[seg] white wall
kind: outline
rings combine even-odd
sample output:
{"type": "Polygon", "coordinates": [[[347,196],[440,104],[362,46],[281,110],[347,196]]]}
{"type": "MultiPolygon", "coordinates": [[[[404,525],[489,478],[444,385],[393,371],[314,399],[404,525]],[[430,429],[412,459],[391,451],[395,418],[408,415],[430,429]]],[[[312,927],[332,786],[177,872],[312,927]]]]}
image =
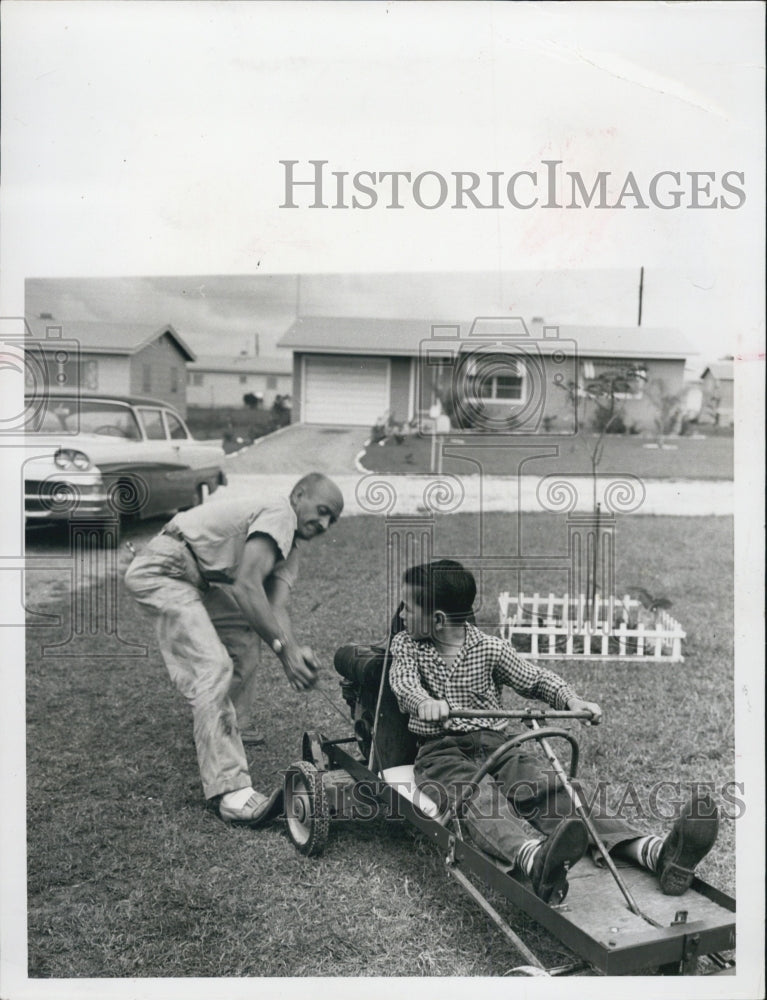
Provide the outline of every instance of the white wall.
{"type": "Polygon", "coordinates": [[[277,386],[273,389],[266,389],[268,375],[248,374],[243,376],[246,380],[243,384],[240,380],[241,376],[237,373],[190,372],[188,374],[187,395],[187,405],[208,407],[243,406],[243,396],[249,392],[263,394],[263,407],[269,410],[276,394],[292,394],[292,374],[281,374],[276,376],[277,386]],[[194,385],[194,375],[202,375],[203,386],[194,385]]]}
{"type": "Polygon", "coordinates": [[[94,360],[97,365],[97,385],[92,391],[110,394],[130,394],[130,357],[123,356],[90,355],[84,352],[80,358],[81,367],[94,360]]]}

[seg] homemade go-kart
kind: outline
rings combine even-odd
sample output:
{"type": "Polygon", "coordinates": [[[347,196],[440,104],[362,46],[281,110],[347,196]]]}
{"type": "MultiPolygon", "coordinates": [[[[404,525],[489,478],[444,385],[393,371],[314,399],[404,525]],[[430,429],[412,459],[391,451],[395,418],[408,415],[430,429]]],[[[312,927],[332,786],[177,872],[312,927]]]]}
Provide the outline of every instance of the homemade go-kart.
{"type": "Polygon", "coordinates": [[[573,781],[578,765],[578,743],[569,731],[547,725],[551,720],[583,718],[583,714],[532,709],[521,711],[451,713],[465,717],[505,717],[523,720],[530,729],[511,738],[476,771],[475,783],[501,758],[526,741],[536,740],[572,799],[605,863],[599,868],[587,855],[568,872],[569,892],[560,905],[547,904],[536,896],[526,879],[514,877],[495,859],[463,837],[461,818],[471,800],[472,788],[448,813],[440,814],[437,805],[416,787],[412,774],[417,744],[388,684],[389,646],[341,646],[334,660],[354,723],[354,736],[332,740],[308,731],[303,735],[302,760],[295,763],[285,773],[284,806],[289,835],[302,855],[319,855],[325,847],[331,819],[369,817],[373,805],[392,818],[403,818],[434,841],[444,855],[446,870],[494,922],[526,962],[512,970],[516,975],[623,974],[734,974],[734,960],[720,953],[735,949],[735,901],[698,878],[682,897],[663,896],[653,875],[633,866],[618,868],[599,840],[573,781]],[[468,876],[485,882],[549,931],[581,959],[548,970],[468,876]],[[550,744],[560,738],[570,746],[569,771],[564,770],[550,744]]]}

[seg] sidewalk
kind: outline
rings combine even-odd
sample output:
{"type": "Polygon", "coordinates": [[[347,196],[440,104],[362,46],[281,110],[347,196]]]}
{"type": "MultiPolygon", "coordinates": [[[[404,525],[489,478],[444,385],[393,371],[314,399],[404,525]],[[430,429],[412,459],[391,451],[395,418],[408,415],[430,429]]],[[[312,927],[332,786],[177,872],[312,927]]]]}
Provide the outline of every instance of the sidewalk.
{"type": "MultiPolygon", "coordinates": [[[[587,477],[561,477],[541,487],[541,477],[527,476],[518,479],[499,476],[440,476],[427,474],[398,476],[370,473],[363,475],[358,473],[333,475],[345,497],[344,517],[363,514],[406,515],[434,513],[518,512],[588,511],[592,509],[591,480],[587,477]]],[[[641,482],[637,479],[622,491],[617,486],[612,497],[614,511],[651,515],[732,516],[734,509],[733,483],[729,481],[649,480],[641,482]]],[[[215,491],[209,502],[227,497],[269,493],[287,496],[301,472],[259,473],[239,473],[228,471],[229,485],[215,491]]],[[[603,489],[612,478],[600,477],[599,498],[604,501],[603,489]]]]}

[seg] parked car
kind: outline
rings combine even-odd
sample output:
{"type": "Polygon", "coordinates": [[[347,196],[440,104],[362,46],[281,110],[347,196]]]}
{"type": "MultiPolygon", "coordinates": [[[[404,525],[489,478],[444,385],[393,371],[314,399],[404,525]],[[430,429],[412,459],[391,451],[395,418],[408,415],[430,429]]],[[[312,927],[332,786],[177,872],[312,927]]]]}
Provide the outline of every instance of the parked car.
{"type": "Polygon", "coordinates": [[[140,519],[195,506],[227,481],[223,468],[224,450],[217,444],[194,440],[181,416],[164,401],[140,397],[49,390],[43,400],[28,398],[26,430],[32,455],[25,463],[25,512],[28,525],[85,518],[97,525],[108,524],[112,539],[119,535],[119,523],[127,519],[140,519]]]}

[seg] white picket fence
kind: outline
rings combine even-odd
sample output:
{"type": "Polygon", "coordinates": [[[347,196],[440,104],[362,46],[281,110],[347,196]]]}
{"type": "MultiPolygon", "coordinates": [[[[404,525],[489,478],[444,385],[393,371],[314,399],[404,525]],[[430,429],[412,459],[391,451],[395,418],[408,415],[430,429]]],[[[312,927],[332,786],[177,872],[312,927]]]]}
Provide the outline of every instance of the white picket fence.
{"type": "Polygon", "coordinates": [[[595,600],[592,620],[590,603],[584,594],[558,597],[551,593],[547,596],[518,594],[512,597],[507,591],[499,594],[501,636],[511,642],[520,656],[536,659],[582,659],[676,663],[683,662],[682,643],[686,636],[681,624],[664,609],[649,613],[640,602],[626,595],[621,599],[612,596],[595,600]]]}

